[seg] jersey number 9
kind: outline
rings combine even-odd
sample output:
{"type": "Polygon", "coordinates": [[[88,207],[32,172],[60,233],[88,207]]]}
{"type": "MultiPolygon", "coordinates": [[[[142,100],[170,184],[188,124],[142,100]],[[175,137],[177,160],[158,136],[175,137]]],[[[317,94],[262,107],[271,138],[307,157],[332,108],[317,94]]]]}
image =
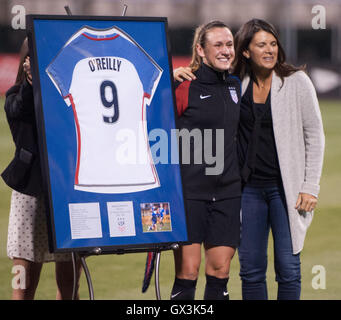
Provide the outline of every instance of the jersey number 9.
{"type": "Polygon", "coordinates": [[[112,116],[104,116],[103,114],[103,118],[104,122],[109,123],[113,123],[117,121],[119,116],[118,102],[117,95],[117,90],[115,84],[111,81],[106,80],[101,83],[100,88],[100,94],[102,103],[106,108],[110,108],[113,106],[114,111],[114,115],[112,116]],[[111,90],[112,95],[112,99],[110,102],[107,98],[106,94],[106,90],[111,90]]]}

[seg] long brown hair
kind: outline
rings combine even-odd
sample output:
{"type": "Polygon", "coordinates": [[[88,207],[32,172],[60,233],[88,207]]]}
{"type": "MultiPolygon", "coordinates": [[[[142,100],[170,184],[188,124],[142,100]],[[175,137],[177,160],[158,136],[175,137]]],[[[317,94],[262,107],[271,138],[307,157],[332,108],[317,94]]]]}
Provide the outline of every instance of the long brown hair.
{"type": "Polygon", "coordinates": [[[25,38],[22,44],[20,51],[20,60],[17,75],[15,83],[15,85],[20,85],[24,80],[26,76],[25,71],[24,73],[23,63],[24,63],[27,56],[29,56],[28,40],[29,39],[25,38]]]}
{"type": "Polygon", "coordinates": [[[252,19],[244,24],[239,30],[236,34],[235,39],[236,56],[235,60],[233,64],[233,73],[237,75],[241,80],[248,74],[252,80],[257,83],[257,80],[252,69],[250,59],[247,59],[243,54],[249,47],[249,45],[253,38],[254,34],[260,31],[264,31],[269,33],[273,35],[277,41],[278,49],[278,55],[277,62],[274,68],[277,75],[281,78],[282,82],[284,81],[284,78],[292,74],[297,71],[305,69],[305,66],[299,67],[286,63],[286,57],[284,49],[279,40],[279,37],[277,32],[273,25],[263,20],[257,19],[252,19]]]}
{"type": "Polygon", "coordinates": [[[208,23],[198,26],[195,30],[192,46],[192,54],[191,61],[189,65],[193,72],[197,70],[200,66],[202,62],[202,57],[199,56],[196,47],[198,43],[202,48],[205,48],[207,37],[207,32],[212,29],[215,28],[226,28],[230,30],[227,25],[220,21],[212,21],[208,23]]]}

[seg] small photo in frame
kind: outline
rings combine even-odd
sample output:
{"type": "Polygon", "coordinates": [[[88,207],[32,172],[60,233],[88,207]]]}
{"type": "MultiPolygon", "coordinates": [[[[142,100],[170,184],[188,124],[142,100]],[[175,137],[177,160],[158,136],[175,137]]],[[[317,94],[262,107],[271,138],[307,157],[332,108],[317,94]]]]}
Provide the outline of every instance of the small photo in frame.
{"type": "Polygon", "coordinates": [[[170,204],[167,202],[157,203],[141,203],[140,207],[141,209],[141,217],[143,232],[157,232],[172,231],[171,217],[170,204]]]}

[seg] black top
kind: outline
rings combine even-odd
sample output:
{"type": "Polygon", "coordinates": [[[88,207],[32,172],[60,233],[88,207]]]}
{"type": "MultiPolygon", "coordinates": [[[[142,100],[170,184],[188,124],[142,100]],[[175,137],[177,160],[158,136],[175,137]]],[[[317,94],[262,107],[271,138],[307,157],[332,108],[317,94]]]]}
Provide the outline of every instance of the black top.
{"type": "Polygon", "coordinates": [[[33,92],[32,87],[26,80],[20,85],[16,85],[10,88],[6,93],[5,109],[7,118],[16,149],[14,157],[8,166],[1,175],[6,184],[13,189],[24,194],[35,196],[39,196],[42,192],[42,181],[37,138],[37,133],[34,109],[33,92]]]}
{"type": "Polygon", "coordinates": [[[240,158],[240,164],[249,168],[249,175],[245,178],[249,184],[261,186],[272,186],[277,184],[281,180],[280,171],[276,147],[273,129],[271,106],[270,91],[265,103],[253,103],[253,81],[250,81],[247,90],[242,98],[241,105],[238,146],[238,150],[240,158]]]}
{"type": "Polygon", "coordinates": [[[214,70],[203,63],[200,68],[195,72],[196,80],[176,83],[176,99],[179,118],[177,122],[178,129],[186,129],[196,136],[191,139],[187,149],[184,138],[179,139],[180,145],[180,159],[185,195],[186,199],[217,200],[241,196],[241,184],[238,163],[236,140],[240,108],[240,83],[238,78],[214,70]],[[186,163],[185,151],[190,155],[190,161],[186,163]],[[215,167],[211,174],[207,169],[211,170],[215,167]],[[216,157],[213,161],[209,156],[216,157]],[[202,141],[202,147],[197,142],[202,141]],[[212,132],[212,139],[208,133],[212,132]],[[224,140],[219,141],[220,137],[224,140]]]}

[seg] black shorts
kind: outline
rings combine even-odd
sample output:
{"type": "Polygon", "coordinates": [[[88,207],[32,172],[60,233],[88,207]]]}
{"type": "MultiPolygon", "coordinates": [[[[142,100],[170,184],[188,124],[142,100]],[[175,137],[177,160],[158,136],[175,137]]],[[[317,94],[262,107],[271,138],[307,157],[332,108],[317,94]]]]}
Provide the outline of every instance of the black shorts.
{"type": "Polygon", "coordinates": [[[235,248],[239,246],[240,238],[240,220],[241,200],[240,196],[235,198],[227,199],[216,201],[186,200],[187,212],[187,219],[188,241],[192,243],[202,243],[215,246],[227,246],[235,248]]]}

